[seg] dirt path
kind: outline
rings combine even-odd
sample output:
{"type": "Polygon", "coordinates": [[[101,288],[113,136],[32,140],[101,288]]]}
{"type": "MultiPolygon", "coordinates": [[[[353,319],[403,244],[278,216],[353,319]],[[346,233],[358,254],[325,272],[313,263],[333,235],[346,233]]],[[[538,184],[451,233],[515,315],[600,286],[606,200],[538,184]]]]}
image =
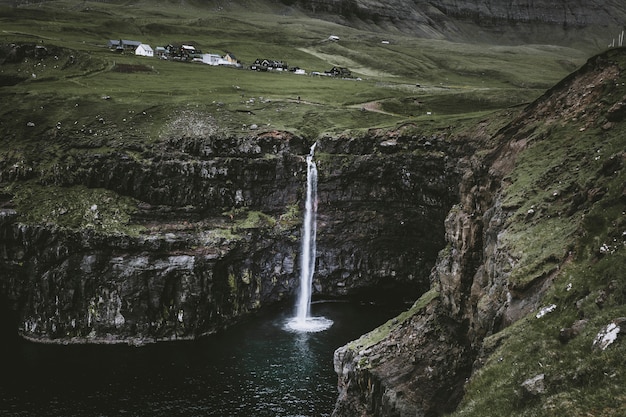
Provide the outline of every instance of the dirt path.
{"type": "Polygon", "coordinates": [[[391,116],[402,117],[401,115],[396,114],[388,112],[385,111],[381,109],[381,103],[377,101],[372,101],[370,102],[362,103],[349,106],[351,108],[359,108],[366,111],[374,112],[383,114],[391,116]]]}

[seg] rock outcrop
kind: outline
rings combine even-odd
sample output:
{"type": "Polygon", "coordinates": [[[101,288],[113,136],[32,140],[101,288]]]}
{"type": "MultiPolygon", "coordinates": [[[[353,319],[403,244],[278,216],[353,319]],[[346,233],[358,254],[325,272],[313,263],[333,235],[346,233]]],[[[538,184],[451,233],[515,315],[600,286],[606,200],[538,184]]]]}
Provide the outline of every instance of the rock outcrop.
{"type": "MultiPolygon", "coordinates": [[[[497,363],[504,359],[492,359],[490,355],[505,336],[500,332],[537,310],[536,320],[557,310],[556,304],[540,310],[543,297],[557,291],[553,286],[563,268],[576,258],[583,262],[587,255],[583,244],[575,242],[593,233],[581,221],[595,207],[607,214],[607,207],[623,207],[618,173],[622,172],[624,156],[620,135],[603,133],[617,128],[605,123],[622,100],[624,72],[623,51],[613,51],[593,58],[580,70],[568,77],[535,102],[493,138],[494,147],[482,157],[472,156],[460,185],[460,200],[444,220],[447,246],[441,253],[431,276],[432,288],[406,313],[335,352],[335,369],[339,377],[339,396],[333,416],[435,416],[454,411],[468,388],[467,384],[486,362],[497,363]],[[518,160],[529,148],[543,144],[558,147],[575,140],[570,135],[578,136],[581,143],[601,141],[622,150],[600,162],[601,156],[589,157],[596,151],[581,144],[565,153],[544,154],[542,162],[528,163],[537,173],[518,166],[518,160]],[[611,181],[618,188],[613,195],[595,199],[593,191],[604,181],[611,181]],[[567,235],[560,225],[552,232],[553,222],[573,225],[567,235]],[[546,192],[546,187],[561,187],[563,191],[546,192]],[[579,167],[573,170],[567,165],[570,158],[579,167]],[[533,197],[537,191],[547,193],[545,198],[533,197]],[[578,184],[585,183],[586,191],[580,191],[578,184]],[[585,136],[588,129],[599,131],[585,136]],[[538,177],[535,185],[528,177],[538,177]]],[[[511,404],[525,404],[529,396],[545,395],[549,391],[542,372],[536,371],[519,380],[519,396],[506,399],[511,404]]],[[[565,343],[579,335],[588,323],[586,318],[573,324],[570,330],[553,329],[553,340],[565,343]]],[[[615,246],[624,248],[623,212],[616,211],[612,220],[615,246]]],[[[610,245],[590,254],[592,264],[604,253],[615,253],[617,247],[610,245]]],[[[591,309],[582,310],[583,298],[576,303],[578,318],[589,317],[591,309]]],[[[587,272],[584,286],[606,278],[587,272]]],[[[558,290],[566,294],[573,288],[571,283],[558,290]]],[[[619,312],[621,301],[615,300],[614,308],[619,312]]],[[[606,289],[596,299],[606,300],[606,289]]],[[[617,281],[612,280],[607,288],[615,288],[617,281]]],[[[565,295],[553,296],[554,300],[561,301],[565,295]]]]}
{"type": "MultiPolygon", "coordinates": [[[[45,196],[40,221],[28,220],[9,194],[3,196],[3,215],[0,221],[0,293],[19,314],[19,332],[25,337],[42,342],[71,343],[143,343],[160,340],[190,339],[219,330],[261,307],[290,300],[298,285],[299,238],[305,179],[305,158],[310,144],[288,133],[271,132],[245,137],[222,137],[200,134],[164,136],[160,144],[143,149],[125,149],[106,152],[81,151],[65,155],[53,166],[40,166],[36,160],[5,161],[0,173],[0,180],[18,185],[31,180],[40,183],[40,191],[71,195],[48,207],[45,196]],[[129,219],[120,214],[119,198],[128,200],[129,219]]],[[[318,257],[314,289],[317,296],[397,297],[412,300],[428,288],[428,272],[443,244],[443,216],[457,200],[457,154],[472,150],[447,146],[445,135],[424,138],[411,126],[389,134],[373,131],[358,138],[320,138],[318,145],[319,194],[318,257]]]]}

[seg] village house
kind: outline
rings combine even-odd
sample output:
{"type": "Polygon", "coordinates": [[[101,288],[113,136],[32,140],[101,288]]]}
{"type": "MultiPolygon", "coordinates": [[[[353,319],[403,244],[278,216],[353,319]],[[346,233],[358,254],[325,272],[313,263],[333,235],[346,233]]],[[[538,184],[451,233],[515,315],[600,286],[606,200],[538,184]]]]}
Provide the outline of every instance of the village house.
{"type": "Polygon", "coordinates": [[[331,76],[337,76],[347,78],[352,76],[351,71],[347,68],[334,66],[331,70],[325,71],[325,73],[331,76]]]}
{"type": "Polygon", "coordinates": [[[136,55],[141,56],[152,57],[154,56],[154,52],[150,45],[145,44],[141,43],[136,49],[135,52],[136,55]]]}
{"type": "Polygon", "coordinates": [[[288,65],[282,62],[283,61],[264,59],[256,59],[250,67],[251,70],[262,71],[288,71],[288,65]]]}
{"type": "Polygon", "coordinates": [[[202,55],[202,59],[203,63],[214,66],[223,65],[226,61],[219,54],[215,54],[205,53],[203,54],[202,55]]]}
{"type": "Polygon", "coordinates": [[[165,59],[167,58],[167,52],[166,48],[161,46],[157,46],[154,51],[156,56],[160,58],[165,59]]]}
{"type": "Polygon", "coordinates": [[[175,45],[171,44],[166,47],[168,56],[173,60],[188,61],[199,60],[197,61],[202,62],[202,52],[194,46],[189,44],[185,44],[175,45]]]}
{"type": "Polygon", "coordinates": [[[220,65],[227,65],[234,66],[239,68],[243,66],[242,65],[238,59],[230,52],[227,52],[223,58],[223,60],[227,62],[226,63],[220,65]]]}
{"type": "Polygon", "coordinates": [[[109,49],[119,52],[135,52],[137,48],[141,45],[140,41],[127,40],[121,39],[119,40],[109,40],[108,45],[109,49]]]}
{"type": "Polygon", "coordinates": [[[181,50],[188,55],[193,55],[201,53],[195,46],[183,44],[182,46],[181,44],[181,50]]]}

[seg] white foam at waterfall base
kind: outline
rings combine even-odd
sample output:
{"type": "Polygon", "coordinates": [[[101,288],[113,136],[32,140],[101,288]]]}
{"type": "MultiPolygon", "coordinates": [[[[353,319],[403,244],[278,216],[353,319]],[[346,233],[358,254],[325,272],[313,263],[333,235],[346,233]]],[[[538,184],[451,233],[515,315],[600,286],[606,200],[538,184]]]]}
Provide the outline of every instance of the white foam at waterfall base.
{"type": "Polygon", "coordinates": [[[331,327],[333,323],[333,321],[324,317],[310,317],[304,318],[294,317],[286,322],[284,328],[289,331],[294,332],[318,332],[323,331],[331,327]]]}

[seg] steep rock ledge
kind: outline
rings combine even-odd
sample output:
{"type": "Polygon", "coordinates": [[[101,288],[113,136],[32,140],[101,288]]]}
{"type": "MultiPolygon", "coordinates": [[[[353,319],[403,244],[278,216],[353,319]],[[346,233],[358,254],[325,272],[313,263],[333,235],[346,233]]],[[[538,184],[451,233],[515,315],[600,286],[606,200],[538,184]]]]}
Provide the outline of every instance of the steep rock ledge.
{"type": "MultiPolygon", "coordinates": [[[[575,258],[588,270],[587,255],[595,265],[605,252],[613,254],[625,245],[623,211],[623,141],[617,127],[625,118],[615,116],[624,105],[624,50],[614,50],[590,59],[586,65],[557,85],[496,134],[491,142],[497,144],[488,152],[468,158],[460,188],[461,200],[449,213],[445,221],[447,247],[441,253],[431,276],[431,288],[410,310],[371,333],[335,351],[335,369],[339,377],[339,397],[332,416],[434,416],[452,412],[464,396],[467,385],[486,362],[500,363],[490,356],[506,337],[503,330],[540,309],[545,294],[556,292],[553,285],[562,270],[575,258]],[[600,230],[587,224],[587,216],[602,224],[610,224],[607,240],[618,242],[587,252],[587,241],[600,246],[591,236],[600,230]],[[618,216],[604,222],[598,213],[618,216]]],[[[578,301],[574,302],[579,316],[590,315],[593,309],[581,310],[589,291],[585,289],[598,279],[602,294],[624,291],[615,280],[603,285],[612,275],[595,277],[586,273],[578,301]]],[[[537,404],[522,395],[523,378],[505,400],[509,404],[537,404]]],[[[468,402],[469,415],[486,415],[472,405],[482,403],[489,408],[484,392],[477,391],[468,402]]],[[[614,300],[615,314],[619,314],[623,299],[614,300]]],[[[512,384],[506,374],[507,382],[495,381],[491,385],[512,384]]],[[[551,334],[555,341],[559,336],[558,326],[551,334]]],[[[562,283],[564,295],[573,287],[562,283]]],[[[553,296],[554,300],[562,300],[566,295],[553,296]]],[[[556,397],[562,395],[555,386],[556,397]]],[[[563,353],[551,353],[557,358],[563,353]]],[[[501,395],[495,392],[487,398],[501,395]]]]}
{"type": "MultiPolygon", "coordinates": [[[[0,294],[19,315],[19,333],[35,341],[61,343],[133,343],[194,338],[216,331],[265,306],[290,300],[298,285],[299,229],[305,180],[304,158],[309,145],[301,138],[282,132],[270,132],[248,137],[166,136],[157,145],[134,145],[108,151],[81,148],[61,155],[53,165],[35,156],[14,161],[7,154],[0,163],[0,178],[10,192],[3,194],[0,227],[0,294]]],[[[453,147],[447,143],[446,134],[425,138],[412,126],[390,132],[373,131],[359,137],[321,138],[318,144],[319,193],[318,260],[314,288],[316,296],[401,297],[413,300],[428,288],[428,272],[443,244],[443,216],[457,200],[458,166],[459,155],[473,152],[469,145],[453,147]]]]}
{"type": "MultiPolygon", "coordinates": [[[[494,232],[486,230],[488,225],[502,222],[497,220],[495,211],[491,209],[494,189],[499,180],[496,172],[486,174],[483,161],[472,158],[471,167],[461,181],[461,202],[451,210],[445,220],[447,248],[443,250],[431,274],[432,288],[417,301],[409,311],[387,324],[388,328],[376,331],[335,351],[335,369],[339,376],[339,396],[333,416],[413,416],[436,415],[452,411],[462,396],[463,383],[469,375],[476,352],[470,335],[472,308],[470,293],[478,288],[474,278],[484,270],[486,243],[494,232]]],[[[494,269],[490,271],[497,274],[501,269],[494,269]]],[[[497,305],[497,295],[493,301],[497,305]]]]}

